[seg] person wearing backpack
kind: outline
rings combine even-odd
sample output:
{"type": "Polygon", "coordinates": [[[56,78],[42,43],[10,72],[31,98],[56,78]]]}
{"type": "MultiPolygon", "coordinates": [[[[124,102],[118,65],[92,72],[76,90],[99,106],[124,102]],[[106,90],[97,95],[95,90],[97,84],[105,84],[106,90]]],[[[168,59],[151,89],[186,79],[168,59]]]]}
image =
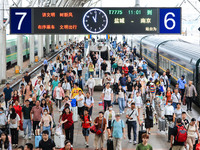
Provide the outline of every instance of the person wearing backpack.
{"type": "Polygon", "coordinates": [[[85,108],[84,113],[85,114],[81,116],[82,124],[82,133],[85,138],[85,144],[87,149],[89,146],[88,142],[89,140],[90,127],[91,123],[92,123],[91,118],[88,113],[89,113],[87,108],[86,110],[85,108]]]}
{"type": "Polygon", "coordinates": [[[115,121],[114,119],[111,125],[112,129],[111,127],[111,131],[113,139],[113,144],[114,150],[122,150],[121,141],[123,136],[124,140],[126,138],[125,133],[125,125],[123,120],[121,118],[120,120],[120,115],[118,112],[115,116],[115,121]]]}
{"type": "Polygon", "coordinates": [[[192,118],[190,123],[188,124],[187,129],[187,143],[189,146],[189,150],[193,150],[193,146],[195,143],[196,133],[198,137],[198,139],[200,139],[199,136],[198,127],[197,129],[196,120],[195,118],[192,118]]]}
{"type": "Polygon", "coordinates": [[[87,91],[86,96],[84,99],[84,105],[86,110],[87,108],[89,112],[89,116],[92,116],[92,112],[94,104],[94,100],[92,96],[91,97],[89,91],[88,93],[87,91]]]}
{"type": "Polygon", "coordinates": [[[174,131],[172,135],[171,136],[171,146],[172,150],[185,150],[185,143],[187,139],[187,131],[185,127],[184,126],[183,124],[182,126],[182,120],[183,119],[179,118],[177,120],[177,126],[174,127],[173,131],[174,131]],[[173,141],[174,138],[174,143],[172,143],[173,141]]]}

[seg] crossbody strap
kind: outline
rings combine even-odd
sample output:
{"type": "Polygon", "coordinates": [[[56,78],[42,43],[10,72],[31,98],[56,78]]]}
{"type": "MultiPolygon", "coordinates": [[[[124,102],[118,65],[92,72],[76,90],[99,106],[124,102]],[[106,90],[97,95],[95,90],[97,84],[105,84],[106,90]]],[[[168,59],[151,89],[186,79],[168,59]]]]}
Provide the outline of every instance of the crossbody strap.
{"type": "Polygon", "coordinates": [[[133,114],[135,110],[133,110],[129,116],[129,117],[133,114]]]}

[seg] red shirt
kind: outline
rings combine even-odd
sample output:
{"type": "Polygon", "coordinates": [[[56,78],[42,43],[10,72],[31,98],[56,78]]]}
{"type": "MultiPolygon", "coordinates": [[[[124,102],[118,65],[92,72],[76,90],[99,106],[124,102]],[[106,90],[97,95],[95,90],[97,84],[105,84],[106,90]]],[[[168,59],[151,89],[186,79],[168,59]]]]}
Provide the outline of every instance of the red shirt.
{"type": "Polygon", "coordinates": [[[73,124],[74,123],[72,118],[73,114],[74,113],[70,113],[68,114],[64,113],[62,116],[62,121],[65,121],[67,118],[67,122],[64,123],[64,129],[69,129],[73,124]]]}
{"type": "Polygon", "coordinates": [[[90,128],[90,123],[85,123],[90,121],[88,114],[87,116],[84,116],[84,123],[82,123],[82,127],[86,129],[90,128]]]}
{"type": "Polygon", "coordinates": [[[124,72],[127,76],[129,69],[128,71],[128,67],[122,67],[122,70],[124,70],[124,72]]]}
{"type": "MultiPolygon", "coordinates": [[[[65,150],[65,148],[61,148],[60,150],[65,150]]],[[[73,150],[72,146],[70,149],[71,150],[73,150]]]]}
{"type": "Polygon", "coordinates": [[[19,104],[18,106],[14,105],[13,108],[14,108],[16,113],[18,114],[21,119],[22,117],[22,108],[19,104]]]}

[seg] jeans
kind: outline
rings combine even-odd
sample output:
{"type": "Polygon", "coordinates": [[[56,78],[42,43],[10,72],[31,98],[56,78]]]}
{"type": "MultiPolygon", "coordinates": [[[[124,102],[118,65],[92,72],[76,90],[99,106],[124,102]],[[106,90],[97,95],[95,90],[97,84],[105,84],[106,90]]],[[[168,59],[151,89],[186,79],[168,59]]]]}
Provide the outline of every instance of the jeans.
{"type": "Polygon", "coordinates": [[[69,129],[65,129],[66,139],[67,140],[69,140],[73,146],[73,142],[74,130],[74,123],[69,129]]]}
{"type": "Polygon", "coordinates": [[[94,72],[89,72],[89,78],[90,76],[91,74],[94,78],[94,72]]]}
{"type": "Polygon", "coordinates": [[[135,121],[128,121],[128,125],[127,123],[128,127],[128,137],[130,141],[131,139],[131,128],[133,128],[133,131],[134,141],[136,141],[137,135],[137,122],[135,121]]]}
{"type": "Polygon", "coordinates": [[[111,104],[111,100],[104,100],[104,113],[111,104]]]}
{"type": "Polygon", "coordinates": [[[60,100],[61,99],[56,99],[56,105],[60,110],[62,106],[62,99],[60,100]]]}
{"type": "Polygon", "coordinates": [[[177,107],[177,103],[173,102],[172,105],[174,108],[175,110],[177,107]]]}
{"type": "Polygon", "coordinates": [[[51,77],[53,74],[53,70],[50,70],[51,77]]]}
{"type": "Polygon", "coordinates": [[[44,125],[43,127],[43,131],[47,130],[49,133],[49,138],[51,138],[51,131],[50,126],[45,127],[44,125]]]}
{"type": "Polygon", "coordinates": [[[123,112],[125,108],[125,102],[124,98],[118,98],[118,101],[120,113],[124,113],[123,112]]]}
{"type": "Polygon", "coordinates": [[[29,119],[24,119],[23,124],[24,135],[26,135],[26,130],[28,125],[28,135],[30,138],[31,134],[31,120],[29,119]]]}
{"type": "Polygon", "coordinates": [[[82,76],[82,70],[78,70],[78,77],[82,76]]]}
{"type": "Polygon", "coordinates": [[[181,101],[183,101],[183,100],[185,89],[180,89],[181,101]]]}

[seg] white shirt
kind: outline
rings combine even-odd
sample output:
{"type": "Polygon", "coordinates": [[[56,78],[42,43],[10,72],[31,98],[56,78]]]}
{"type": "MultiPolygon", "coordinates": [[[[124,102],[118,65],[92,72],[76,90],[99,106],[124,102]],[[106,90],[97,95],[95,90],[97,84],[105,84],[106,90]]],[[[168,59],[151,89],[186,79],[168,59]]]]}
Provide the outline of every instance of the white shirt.
{"type": "Polygon", "coordinates": [[[94,88],[95,86],[95,82],[94,78],[89,78],[87,82],[86,81],[86,86],[87,84],[89,88],[94,88]]]}
{"type": "Polygon", "coordinates": [[[174,107],[172,105],[168,106],[170,105],[166,105],[165,108],[165,115],[173,115],[174,113],[174,107]]]}
{"type": "Polygon", "coordinates": [[[84,98],[84,103],[86,103],[86,105],[90,106],[93,102],[94,104],[94,100],[93,97],[90,96],[89,98],[85,97],[84,98]]]}
{"type": "Polygon", "coordinates": [[[60,92],[61,88],[57,87],[56,90],[56,99],[62,100],[62,96],[60,96],[60,92]]]}
{"type": "Polygon", "coordinates": [[[181,96],[178,92],[177,95],[174,93],[172,95],[172,100],[174,103],[178,103],[181,98],[181,96]]]}
{"type": "Polygon", "coordinates": [[[131,117],[133,119],[128,119],[128,121],[137,121],[138,112],[137,109],[131,110],[133,109],[128,109],[126,113],[126,115],[127,115],[131,117]],[[131,116],[130,115],[131,113],[133,114],[131,116]],[[135,111],[133,113],[131,112],[133,111],[135,111]]]}
{"type": "Polygon", "coordinates": [[[18,127],[18,123],[20,120],[20,118],[18,114],[16,114],[16,118],[15,119],[11,119],[10,116],[10,115],[9,113],[8,120],[10,120],[10,126],[8,127],[13,128],[17,128],[18,127]]]}
{"type": "Polygon", "coordinates": [[[78,70],[82,70],[82,65],[80,64],[78,64],[78,70]]]}
{"type": "Polygon", "coordinates": [[[136,95],[135,100],[135,106],[141,106],[142,104],[142,100],[141,96],[139,96],[137,97],[136,95]]]}
{"type": "Polygon", "coordinates": [[[115,83],[118,83],[119,81],[119,79],[121,76],[120,72],[118,75],[116,72],[115,77],[115,83]]]}
{"type": "Polygon", "coordinates": [[[81,94],[81,96],[78,95],[76,96],[75,97],[76,100],[83,99],[81,101],[77,101],[78,105],[78,107],[83,107],[84,105],[84,95],[81,94]]]}
{"type": "Polygon", "coordinates": [[[102,93],[104,93],[104,100],[111,101],[111,95],[113,92],[113,91],[110,87],[109,89],[105,88],[105,90],[104,88],[102,93]]]}
{"type": "Polygon", "coordinates": [[[62,88],[65,90],[70,90],[71,92],[71,86],[69,82],[65,83],[63,83],[62,88]]]}

